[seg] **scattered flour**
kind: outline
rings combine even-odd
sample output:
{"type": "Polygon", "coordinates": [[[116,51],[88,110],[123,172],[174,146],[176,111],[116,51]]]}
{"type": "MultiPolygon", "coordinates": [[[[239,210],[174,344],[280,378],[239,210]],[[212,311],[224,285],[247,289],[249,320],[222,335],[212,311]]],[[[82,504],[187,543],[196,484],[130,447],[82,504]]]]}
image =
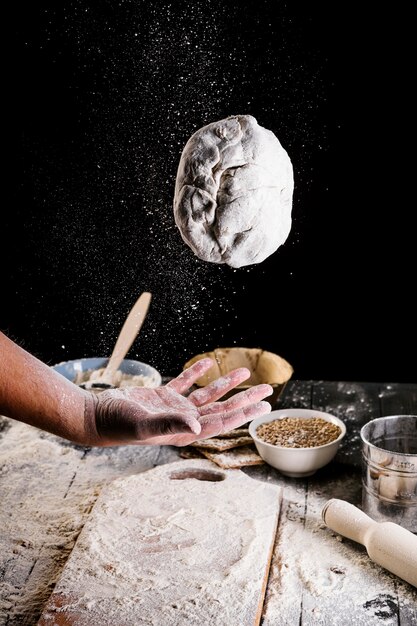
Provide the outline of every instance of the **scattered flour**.
{"type": "MultiPolygon", "coordinates": [[[[272,562],[263,616],[262,626],[297,626],[301,623],[313,626],[381,626],[381,610],[384,615],[383,626],[398,626],[398,611],[401,606],[401,624],[413,625],[417,618],[417,591],[370,560],[363,546],[343,538],[325,526],[321,519],[321,511],[326,501],[333,496],[357,504],[360,497],[360,475],[350,471],[351,478],[334,476],[323,482],[317,475],[309,479],[307,493],[303,482],[296,480],[285,480],[284,497],[282,505],[280,528],[272,562]]],[[[245,472],[255,475],[264,471],[260,468],[249,468],[245,472]]],[[[282,484],[282,478],[277,478],[278,484],[282,484]]]]}
{"type": "Polygon", "coordinates": [[[0,416],[0,626],[33,626],[51,592],[102,487],[113,479],[152,468],[156,463],[160,451],[159,447],[125,446],[110,448],[84,448],[19,422],[0,416]]]}
{"type": "MultiPolygon", "coordinates": [[[[123,446],[112,448],[82,448],[21,423],[0,416],[0,626],[33,626],[60,575],[64,565],[102,487],[118,477],[137,474],[160,464],[178,460],[179,450],[173,448],[123,446]]],[[[280,525],[265,601],[262,626],[298,626],[300,622],[317,626],[382,626],[398,626],[397,613],[403,626],[417,623],[417,590],[376,565],[367,557],[365,548],[337,535],[321,523],[321,510],[327,499],[334,497],[344,499],[357,505],[360,501],[361,486],[359,472],[336,465],[324,475],[319,473],[307,480],[287,479],[263,464],[243,469],[254,478],[276,484],[284,488],[280,525]]],[[[182,522],[180,513],[173,521],[182,522]]]]}
{"type": "Polygon", "coordinates": [[[79,538],[40,622],[42,626],[55,624],[59,613],[64,612],[66,620],[81,626],[92,624],[134,626],[144,625],[181,626],[185,624],[227,626],[235,624],[237,614],[240,624],[249,626],[257,622],[256,616],[262,605],[264,584],[269,571],[269,562],[278,520],[281,491],[279,487],[251,479],[241,472],[213,470],[213,465],[207,460],[193,460],[166,465],[144,473],[115,481],[102,492],[79,538]],[[245,493],[245,498],[236,498],[238,493],[245,493]]]}

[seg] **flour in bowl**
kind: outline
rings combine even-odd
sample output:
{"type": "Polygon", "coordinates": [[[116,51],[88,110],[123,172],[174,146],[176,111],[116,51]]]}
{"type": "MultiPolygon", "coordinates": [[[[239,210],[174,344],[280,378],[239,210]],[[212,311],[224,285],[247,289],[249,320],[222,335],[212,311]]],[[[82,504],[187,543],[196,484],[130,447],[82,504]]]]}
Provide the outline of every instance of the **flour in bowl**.
{"type": "MultiPolygon", "coordinates": [[[[136,386],[152,388],[157,387],[158,383],[153,376],[137,375],[131,375],[118,370],[114,374],[111,380],[111,384],[115,387],[122,388],[136,386]]],[[[75,380],[73,382],[78,385],[83,383],[96,381],[102,374],[104,372],[104,368],[100,368],[95,370],[88,370],[80,372],[77,372],[75,380]]]]}

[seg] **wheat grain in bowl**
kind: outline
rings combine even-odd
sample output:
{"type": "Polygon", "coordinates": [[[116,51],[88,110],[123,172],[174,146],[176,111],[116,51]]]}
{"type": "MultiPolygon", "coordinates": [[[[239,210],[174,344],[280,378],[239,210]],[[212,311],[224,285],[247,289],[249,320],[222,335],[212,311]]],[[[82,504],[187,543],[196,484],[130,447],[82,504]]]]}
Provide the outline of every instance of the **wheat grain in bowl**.
{"type": "Polygon", "coordinates": [[[251,423],[249,427],[249,433],[253,439],[259,454],[263,460],[280,471],[284,475],[292,477],[302,477],[314,474],[319,468],[323,467],[334,458],[341,442],[346,433],[346,427],[342,420],[336,416],[320,411],[305,409],[280,409],[255,419],[251,423]]]}
{"type": "Polygon", "coordinates": [[[257,429],[256,433],[259,438],[268,443],[282,447],[293,448],[306,448],[315,447],[327,444],[338,438],[341,433],[341,427],[320,417],[306,419],[299,417],[284,417],[267,423],[261,424],[257,429]]]}

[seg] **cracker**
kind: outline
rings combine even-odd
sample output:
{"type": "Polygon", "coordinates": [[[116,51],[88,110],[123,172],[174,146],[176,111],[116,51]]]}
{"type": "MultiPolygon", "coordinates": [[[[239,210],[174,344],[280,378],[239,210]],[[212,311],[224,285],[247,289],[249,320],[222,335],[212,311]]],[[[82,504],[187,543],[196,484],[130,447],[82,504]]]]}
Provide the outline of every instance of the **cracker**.
{"type": "Polygon", "coordinates": [[[180,457],[186,459],[190,459],[203,458],[204,456],[200,450],[194,449],[189,446],[180,449],[179,454],[180,457]]]}
{"type": "Polygon", "coordinates": [[[235,469],[246,466],[259,465],[264,464],[263,459],[258,454],[254,445],[249,446],[244,446],[236,448],[235,449],[223,452],[214,452],[203,449],[199,450],[204,456],[224,469],[235,469]]]}
{"type": "Polygon", "coordinates": [[[234,448],[250,444],[254,441],[251,436],[240,436],[242,437],[223,438],[219,438],[215,437],[206,439],[199,440],[190,444],[193,447],[198,449],[203,448],[207,450],[211,450],[220,452],[228,450],[234,448]]]}

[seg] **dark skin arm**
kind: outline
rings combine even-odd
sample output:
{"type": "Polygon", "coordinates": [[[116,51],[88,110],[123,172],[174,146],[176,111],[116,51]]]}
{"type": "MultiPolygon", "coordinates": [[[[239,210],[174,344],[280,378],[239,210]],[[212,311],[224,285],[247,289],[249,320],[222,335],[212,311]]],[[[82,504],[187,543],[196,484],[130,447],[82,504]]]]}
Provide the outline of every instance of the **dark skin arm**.
{"type": "Polygon", "coordinates": [[[97,395],[70,382],[51,368],[12,341],[0,332],[0,413],[77,443],[92,446],[127,445],[170,445],[183,446],[197,440],[226,432],[270,411],[271,406],[262,400],[273,392],[269,385],[258,385],[223,402],[217,401],[226,393],[249,378],[250,372],[245,368],[240,368],[218,379],[206,387],[189,393],[189,389],[212,365],[211,359],[203,359],[165,385],[154,389],[135,387],[105,391],[97,395]]]}

